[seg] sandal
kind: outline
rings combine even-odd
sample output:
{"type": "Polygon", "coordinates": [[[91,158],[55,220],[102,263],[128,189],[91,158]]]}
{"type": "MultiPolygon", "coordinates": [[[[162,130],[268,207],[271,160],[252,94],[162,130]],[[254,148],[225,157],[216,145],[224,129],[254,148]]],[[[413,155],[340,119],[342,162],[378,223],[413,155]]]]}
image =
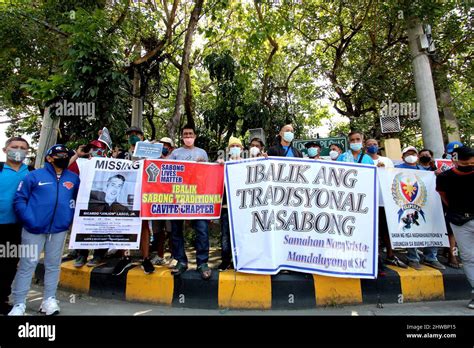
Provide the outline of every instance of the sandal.
{"type": "Polygon", "coordinates": [[[178,262],[171,270],[171,274],[176,275],[180,275],[186,271],[188,267],[184,264],[180,262],[178,262]]]}
{"type": "Polygon", "coordinates": [[[393,258],[388,258],[388,256],[385,260],[385,263],[391,265],[403,268],[407,268],[409,267],[396,256],[393,256],[393,258]]]}
{"type": "Polygon", "coordinates": [[[197,269],[198,272],[200,273],[203,280],[208,280],[211,278],[212,272],[210,268],[209,268],[207,264],[201,264],[197,269]]]}

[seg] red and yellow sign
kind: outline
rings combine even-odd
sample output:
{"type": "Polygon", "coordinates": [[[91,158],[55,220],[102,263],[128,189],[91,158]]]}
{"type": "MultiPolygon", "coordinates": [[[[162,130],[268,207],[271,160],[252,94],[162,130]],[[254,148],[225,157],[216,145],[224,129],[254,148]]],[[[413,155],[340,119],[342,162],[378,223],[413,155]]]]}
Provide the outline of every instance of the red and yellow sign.
{"type": "Polygon", "coordinates": [[[224,166],[219,164],[163,160],[145,160],[143,168],[141,202],[141,218],[146,219],[216,219],[220,217],[224,180],[224,166]]]}

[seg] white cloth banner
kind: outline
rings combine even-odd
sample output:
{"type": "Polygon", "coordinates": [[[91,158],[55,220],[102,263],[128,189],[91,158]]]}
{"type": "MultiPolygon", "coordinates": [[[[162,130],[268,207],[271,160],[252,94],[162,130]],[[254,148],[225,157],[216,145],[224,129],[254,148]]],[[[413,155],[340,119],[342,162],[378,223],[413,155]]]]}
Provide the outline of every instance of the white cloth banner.
{"type": "Polygon", "coordinates": [[[395,169],[379,169],[378,174],[385,207],[385,211],[392,248],[413,248],[449,246],[443,211],[440,197],[436,190],[436,178],[433,172],[420,170],[393,168],[395,169]]]}
{"type": "Polygon", "coordinates": [[[372,165],[280,157],[267,157],[225,163],[225,181],[229,211],[229,220],[234,266],[240,272],[263,274],[275,274],[284,269],[337,277],[362,278],[375,278],[377,274],[378,218],[378,184],[376,167],[372,165]]]}
{"type": "Polygon", "coordinates": [[[101,158],[92,158],[85,163],[81,163],[81,183],[79,189],[69,247],[71,249],[95,249],[104,248],[127,249],[139,249],[141,226],[140,214],[141,174],[142,161],[130,161],[121,159],[101,158]]]}

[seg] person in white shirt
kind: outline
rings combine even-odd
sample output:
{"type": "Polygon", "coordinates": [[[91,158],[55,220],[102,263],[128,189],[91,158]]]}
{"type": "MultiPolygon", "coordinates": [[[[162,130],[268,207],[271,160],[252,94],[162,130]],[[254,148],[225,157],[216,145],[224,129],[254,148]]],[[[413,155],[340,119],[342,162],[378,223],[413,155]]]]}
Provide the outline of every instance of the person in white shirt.
{"type": "MultiPolygon", "coordinates": [[[[398,267],[407,268],[407,265],[396,256],[391,246],[385,212],[383,205],[383,201],[381,199],[381,195],[379,195],[380,199],[379,206],[379,234],[387,250],[387,254],[385,260],[384,259],[385,264],[393,265],[398,267]]],[[[392,160],[386,157],[378,155],[379,148],[377,139],[367,139],[365,143],[366,152],[372,159],[374,163],[377,167],[388,168],[395,168],[392,160]]],[[[379,264],[379,273],[383,273],[385,268],[381,262],[379,264]]]]}
{"type": "Polygon", "coordinates": [[[366,152],[372,159],[374,163],[377,167],[394,168],[394,164],[393,164],[392,160],[387,157],[382,156],[378,155],[379,145],[378,146],[378,141],[375,139],[367,139],[365,143],[366,151],[366,152]]]}

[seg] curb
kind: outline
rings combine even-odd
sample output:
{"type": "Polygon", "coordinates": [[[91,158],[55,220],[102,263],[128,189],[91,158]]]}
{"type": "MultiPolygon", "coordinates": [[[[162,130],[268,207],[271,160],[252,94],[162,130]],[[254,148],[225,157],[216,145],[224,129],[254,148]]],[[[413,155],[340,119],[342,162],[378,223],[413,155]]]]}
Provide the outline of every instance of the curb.
{"type": "MultiPolygon", "coordinates": [[[[189,270],[180,276],[173,276],[167,266],[155,266],[155,273],[148,275],[144,274],[140,266],[134,266],[125,271],[119,276],[112,276],[113,269],[118,260],[111,259],[104,265],[92,268],[85,266],[78,268],[73,267],[74,261],[64,261],[61,266],[60,287],[74,292],[85,293],[90,296],[130,301],[151,303],[188,308],[213,309],[221,308],[238,309],[307,309],[319,306],[332,306],[348,304],[373,304],[442,300],[453,300],[470,299],[471,288],[462,270],[448,268],[442,272],[426,266],[419,271],[392,266],[388,266],[385,276],[373,279],[339,278],[292,272],[273,275],[259,275],[236,272],[232,270],[220,272],[214,269],[210,280],[204,282],[197,271],[189,270]]],[[[44,266],[40,261],[35,273],[36,280],[44,280],[44,266]]]]}

